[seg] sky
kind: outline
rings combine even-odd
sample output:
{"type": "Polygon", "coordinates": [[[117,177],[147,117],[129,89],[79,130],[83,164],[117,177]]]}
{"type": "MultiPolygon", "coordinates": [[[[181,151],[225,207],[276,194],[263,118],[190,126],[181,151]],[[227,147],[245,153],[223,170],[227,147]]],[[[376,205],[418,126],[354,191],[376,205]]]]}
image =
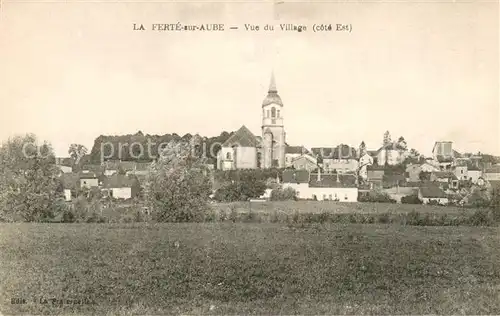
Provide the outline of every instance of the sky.
{"type": "Polygon", "coordinates": [[[81,143],[91,149],[94,139],[100,135],[133,134],[140,130],[146,134],[186,133],[215,136],[224,131],[234,131],[244,124],[256,135],[261,135],[261,106],[274,70],[278,92],[284,102],[283,115],[288,144],[308,147],[333,146],[343,143],[357,148],[363,140],[369,149],[379,149],[385,131],[389,130],[394,140],[403,135],[410,147],[429,155],[436,140],[453,141],[457,151],[500,154],[499,56],[498,1],[458,1],[420,2],[386,1],[292,2],[284,0],[279,5],[269,1],[212,2],[204,1],[38,1],[2,0],[0,14],[0,141],[15,135],[33,132],[41,139],[50,141],[59,156],[66,156],[70,143],[81,143]],[[178,23],[186,24],[225,23],[225,32],[160,32],[151,30],[152,23],[178,23]],[[314,23],[352,24],[352,32],[311,32],[314,23]],[[307,32],[282,32],[278,30],[280,22],[307,25],[307,32]],[[244,30],[244,23],[275,26],[274,32],[244,30]],[[145,25],[146,31],[133,31],[133,23],[145,25]],[[234,24],[239,30],[228,30],[234,24]]]}

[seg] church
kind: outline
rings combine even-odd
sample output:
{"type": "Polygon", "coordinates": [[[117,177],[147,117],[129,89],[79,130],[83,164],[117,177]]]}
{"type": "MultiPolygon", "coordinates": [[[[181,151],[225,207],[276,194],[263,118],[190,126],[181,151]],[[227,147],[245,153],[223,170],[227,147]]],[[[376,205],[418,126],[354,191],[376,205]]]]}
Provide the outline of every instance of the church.
{"type": "Polygon", "coordinates": [[[270,168],[285,168],[285,158],[287,147],[285,140],[286,134],[284,129],[283,112],[283,103],[277,91],[274,74],[272,74],[268,93],[262,104],[262,117],[261,136],[256,136],[244,125],[230,137],[227,141],[223,143],[217,157],[217,168],[222,170],[245,169],[270,168]]]}

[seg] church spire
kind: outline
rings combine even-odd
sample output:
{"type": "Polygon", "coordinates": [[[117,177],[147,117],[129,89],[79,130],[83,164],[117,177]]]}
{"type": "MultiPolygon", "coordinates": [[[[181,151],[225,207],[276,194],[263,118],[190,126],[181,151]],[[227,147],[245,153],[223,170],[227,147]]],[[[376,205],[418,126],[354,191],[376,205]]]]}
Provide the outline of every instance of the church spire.
{"type": "Polygon", "coordinates": [[[277,93],[276,83],[275,80],[274,71],[272,71],[271,78],[271,79],[268,92],[271,93],[277,93]]]}

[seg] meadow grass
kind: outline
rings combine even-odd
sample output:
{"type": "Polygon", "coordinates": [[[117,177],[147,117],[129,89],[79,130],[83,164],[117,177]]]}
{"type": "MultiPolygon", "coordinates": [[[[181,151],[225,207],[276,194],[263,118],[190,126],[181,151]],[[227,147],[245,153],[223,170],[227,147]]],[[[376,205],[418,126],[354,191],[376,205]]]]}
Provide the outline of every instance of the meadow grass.
{"type": "Polygon", "coordinates": [[[436,206],[417,204],[403,204],[360,202],[355,202],[351,203],[330,201],[312,201],[301,200],[297,201],[287,201],[243,202],[219,203],[214,204],[214,209],[225,210],[235,209],[238,213],[251,211],[256,212],[265,212],[278,211],[292,214],[297,211],[301,213],[322,213],[324,212],[338,214],[356,213],[371,214],[392,213],[397,214],[415,211],[421,213],[443,214],[456,215],[470,215],[477,209],[454,206],[436,206]]]}
{"type": "Polygon", "coordinates": [[[105,315],[128,314],[413,314],[500,314],[500,230],[495,227],[430,227],[371,224],[311,224],[302,228],[276,223],[227,223],[151,224],[0,224],[0,311],[5,314],[94,314],[105,315]],[[85,299],[93,304],[40,304],[41,299],[85,299]],[[13,305],[10,298],[26,298],[27,304],[13,305]]]}

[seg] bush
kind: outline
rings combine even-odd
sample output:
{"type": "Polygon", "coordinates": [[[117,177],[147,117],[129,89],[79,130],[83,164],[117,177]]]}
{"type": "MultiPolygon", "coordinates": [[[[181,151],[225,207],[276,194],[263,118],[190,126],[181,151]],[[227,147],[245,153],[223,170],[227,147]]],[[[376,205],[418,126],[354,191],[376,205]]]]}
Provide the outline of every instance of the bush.
{"type": "Polygon", "coordinates": [[[383,213],[378,216],[378,222],[384,224],[390,223],[391,222],[390,218],[390,214],[388,213],[383,213]]]}
{"type": "Polygon", "coordinates": [[[281,188],[276,188],[271,191],[271,198],[269,198],[273,201],[278,201],[295,200],[297,196],[297,194],[296,190],[290,187],[284,188],[284,189],[280,187],[281,188]]]}
{"type": "Polygon", "coordinates": [[[237,221],[238,217],[238,213],[235,206],[233,205],[231,205],[230,209],[229,220],[233,222],[234,224],[237,221]]]}
{"type": "Polygon", "coordinates": [[[258,214],[257,214],[254,212],[250,210],[249,209],[248,213],[246,213],[244,218],[244,222],[254,222],[257,218],[258,220],[258,214]]]}
{"type": "Polygon", "coordinates": [[[377,190],[371,190],[368,195],[361,195],[361,193],[358,197],[358,201],[361,202],[367,202],[386,203],[396,203],[396,200],[393,199],[385,192],[377,190]]]}
{"type": "Polygon", "coordinates": [[[272,223],[276,223],[279,222],[279,215],[277,211],[275,210],[273,210],[270,215],[269,221],[272,223]]]}
{"type": "Polygon", "coordinates": [[[419,199],[418,195],[412,194],[413,195],[408,195],[401,198],[401,203],[404,204],[422,204],[422,200],[419,199]]]}
{"type": "Polygon", "coordinates": [[[208,209],[205,215],[205,222],[212,222],[216,221],[217,217],[217,215],[215,211],[211,209],[208,209]]]}
{"type": "Polygon", "coordinates": [[[493,214],[494,213],[487,209],[481,209],[477,210],[470,216],[468,220],[468,224],[474,226],[491,226],[495,225],[496,222],[493,215],[493,214]]]}
{"type": "Polygon", "coordinates": [[[85,197],[81,196],[73,201],[72,206],[63,216],[63,222],[65,219],[71,219],[75,222],[84,223],[98,223],[105,222],[104,216],[101,216],[102,210],[101,202],[98,200],[92,199],[94,200],[88,201],[85,197]]]}
{"type": "Polygon", "coordinates": [[[406,224],[409,225],[419,225],[420,217],[420,213],[414,210],[413,210],[407,214],[406,219],[406,224]]]}
{"type": "Polygon", "coordinates": [[[427,204],[427,205],[432,206],[442,206],[442,205],[439,201],[439,200],[434,199],[430,199],[427,204]]]}
{"type": "Polygon", "coordinates": [[[330,214],[328,212],[324,211],[323,212],[319,214],[319,219],[318,219],[320,223],[324,223],[328,222],[329,218],[330,218],[330,214]]]}
{"type": "Polygon", "coordinates": [[[76,219],[74,214],[70,209],[69,211],[68,209],[63,212],[62,219],[61,221],[64,223],[72,223],[76,221],[76,219]]]}
{"type": "Polygon", "coordinates": [[[222,222],[227,220],[228,218],[227,214],[225,210],[220,210],[218,215],[219,221],[221,221],[222,222]]]}

